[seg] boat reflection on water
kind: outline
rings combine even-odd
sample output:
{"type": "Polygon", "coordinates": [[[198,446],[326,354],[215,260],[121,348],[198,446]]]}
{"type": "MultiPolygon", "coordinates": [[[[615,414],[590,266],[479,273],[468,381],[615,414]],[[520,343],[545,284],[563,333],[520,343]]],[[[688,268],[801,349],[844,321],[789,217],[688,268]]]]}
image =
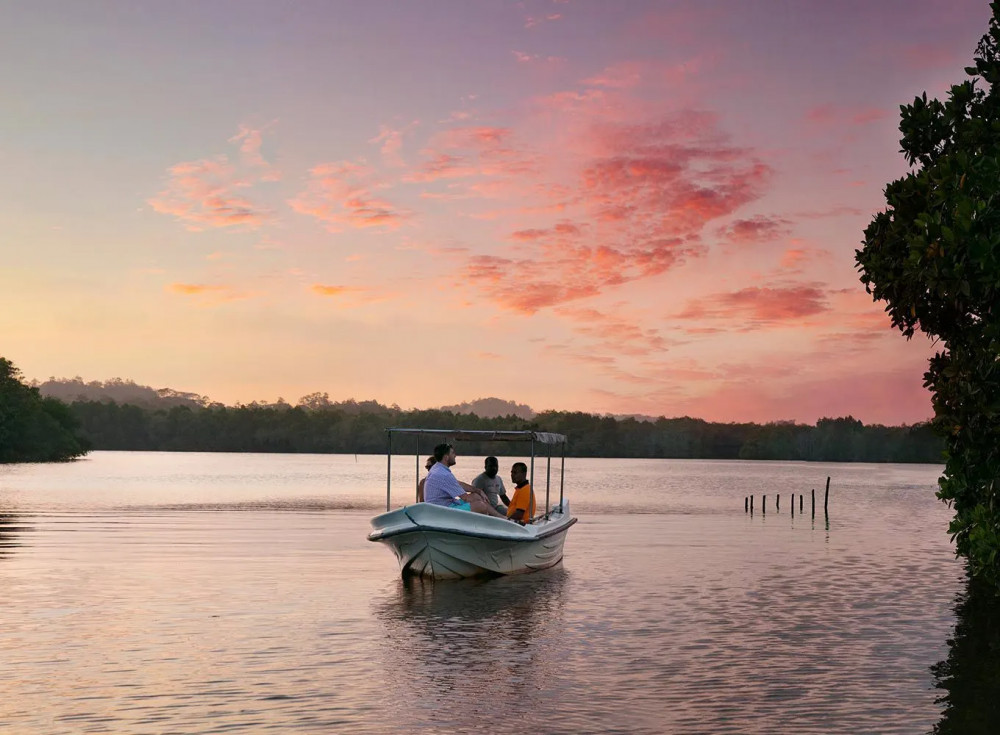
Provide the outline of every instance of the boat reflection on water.
{"type": "Polygon", "coordinates": [[[460,728],[509,722],[513,708],[525,713],[542,704],[544,697],[553,696],[564,646],[564,592],[569,573],[561,565],[529,575],[436,582],[415,577],[401,578],[384,598],[373,602],[374,612],[384,628],[387,637],[380,649],[383,668],[393,704],[400,707],[400,716],[443,726],[442,714],[457,718],[450,725],[460,728]]]}
{"type": "Polygon", "coordinates": [[[23,532],[31,530],[31,527],[25,523],[23,516],[17,514],[6,512],[0,507],[0,559],[13,555],[15,549],[23,545],[19,538],[23,532]]]}
{"type": "Polygon", "coordinates": [[[932,732],[938,735],[994,735],[1000,731],[1000,594],[979,583],[969,580],[965,589],[957,596],[955,605],[956,621],[954,635],[950,641],[948,658],[931,667],[936,687],[945,691],[937,701],[943,705],[942,718],[932,732]]]}

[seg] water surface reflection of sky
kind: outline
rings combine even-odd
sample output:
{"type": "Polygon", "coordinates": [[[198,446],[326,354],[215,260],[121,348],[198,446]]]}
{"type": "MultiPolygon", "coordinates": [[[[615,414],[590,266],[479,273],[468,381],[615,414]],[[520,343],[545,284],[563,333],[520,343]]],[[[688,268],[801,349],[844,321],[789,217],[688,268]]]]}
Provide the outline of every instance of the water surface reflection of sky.
{"type": "Polygon", "coordinates": [[[966,597],[964,576],[946,536],[948,512],[933,496],[937,466],[577,460],[567,466],[568,495],[581,520],[568,535],[564,565],[535,575],[453,583],[403,581],[393,554],[365,540],[369,520],[384,500],[384,457],[95,454],[83,463],[0,468],[0,710],[0,732],[59,733],[98,729],[134,733],[260,730],[394,732],[404,723],[411,732],[522,732],[527,720],[541,732],[880,733],[996,733],[998,686],[996,604],[979,594],[966,597]],[[832,476],[830,519],[788,512],[789,495],[822,486],[832,476]],[[782,511],[744,514],[743,497],[782,493],[782,511]]]}

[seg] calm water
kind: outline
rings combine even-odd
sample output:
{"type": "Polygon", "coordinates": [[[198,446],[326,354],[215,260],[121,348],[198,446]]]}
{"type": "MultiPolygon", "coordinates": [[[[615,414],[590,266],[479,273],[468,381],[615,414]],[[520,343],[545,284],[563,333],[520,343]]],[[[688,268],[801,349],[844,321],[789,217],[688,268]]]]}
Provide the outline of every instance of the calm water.
{"type": "MultiPolygon", "coordinates": [[[[999,700],[997,657],[983,655],[974,624],[961,617],[975,607],[945,532],[950,512],[933,497],[939,466],[637,460],[568,460],[567,493],[580,521],[569,534],[564,565],[537,575],[453,583],[402,582],[392,553],[365,540],[369,518],[385,507],[384,457],[128,453],[100,452],[73,464],[0,467],[0,733],[417,732],[856,733],[997,732],[989,702],[999,700]],[[830,523],[810,519],[808,490],[821,489],[832,476],[830,523]],[[743,498],[767,493],[768,514],[745,515],[743,498]],[[806,491],[805,515],[789,515],[790,495],[806,491]]],[[[400,503],[412,493],[414,458],[398,457],[392,464],[400,503]]],[[[468,481],[481,468],[481,458],[460,457],[455,474],[468,481]]],[[[545,464],[536,466],[536,487],[544,488],[545,464]]]]}

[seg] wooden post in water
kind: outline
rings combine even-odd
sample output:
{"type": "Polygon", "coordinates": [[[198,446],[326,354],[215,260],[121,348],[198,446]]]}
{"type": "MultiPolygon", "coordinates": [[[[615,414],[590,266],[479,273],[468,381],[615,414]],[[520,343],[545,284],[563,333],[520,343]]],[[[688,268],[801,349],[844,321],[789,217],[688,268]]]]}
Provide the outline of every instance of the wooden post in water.
{"type": "Polygon", "coordinates": [[[794,493],[792,493],[791,502],[791,514],[792,518],[794,518],[795,512],[795,506],[794,493]]]}
{"type": "Polygon", "coordinates": [[[811,489],[812,509],[812,518],[815,518],[815,489],[811,489]]]}
{"type": "Polygon", "coordinates": [[[754,497],[752,494],[749,499],[749,506],[751,515],[753,514],[754,504],[754,497]]]}
{"type": "Polygon", "coordinates": [[[803,494],[800,494],[799,503],[799,508],[800,514],[803,510],[803,494]]]}
{"type": "Polygon", "coordinates": [[[762,495],[762,514],[766,514],[766,495],[762,495]]]}
{"type": "Polygon", "coordinates": [[[745,497],[745,513],[749,512],[749,497],[745,497]]]}
{"type": "Polygon", "coordinates": [[[780,511],[780,493],[776,495],[776,511],[780,511]]]}
{"type": "Polygon", "coordinates": [[[831,478],[828,475],[826,482],[826,487],[824,499],[824,514],[826,515],[828,512],[828,504],[830,481],[831,478]]]}

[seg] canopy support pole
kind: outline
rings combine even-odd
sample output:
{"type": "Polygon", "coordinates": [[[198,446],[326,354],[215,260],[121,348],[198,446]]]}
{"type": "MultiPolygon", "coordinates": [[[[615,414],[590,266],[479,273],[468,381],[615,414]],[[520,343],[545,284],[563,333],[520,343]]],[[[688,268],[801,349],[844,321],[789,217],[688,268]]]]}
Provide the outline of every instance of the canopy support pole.
{"type": "Polygon", "coordinates": [[[564,492],[564,481],[565,463],[566,441],[562,442],[560,481],[560,511],[562,511],[564,492]]]}
{"type": "Polygon", "coordinates": [[[534,497],[534,490],[535,486],[534,481],[535,450],[535,442],[533,437],[531,441],[530,476],[530,485],[531,489],[532,497],[534,497]]]}
{"type": "Polygon", "coordinates": [[[546,521],[549,517],[550,488],[551,466],[551,446],[547,445],[547,455],[546,478],[546,491],[545,514],[546,521]]]}
{"type": "Polygon", "coordinates": [[[392,434],[390,431],[387,435],[387,489],[386,512],[389,512],[390,508],[391,480],[391,467],[392,445],[392,434]]]}

